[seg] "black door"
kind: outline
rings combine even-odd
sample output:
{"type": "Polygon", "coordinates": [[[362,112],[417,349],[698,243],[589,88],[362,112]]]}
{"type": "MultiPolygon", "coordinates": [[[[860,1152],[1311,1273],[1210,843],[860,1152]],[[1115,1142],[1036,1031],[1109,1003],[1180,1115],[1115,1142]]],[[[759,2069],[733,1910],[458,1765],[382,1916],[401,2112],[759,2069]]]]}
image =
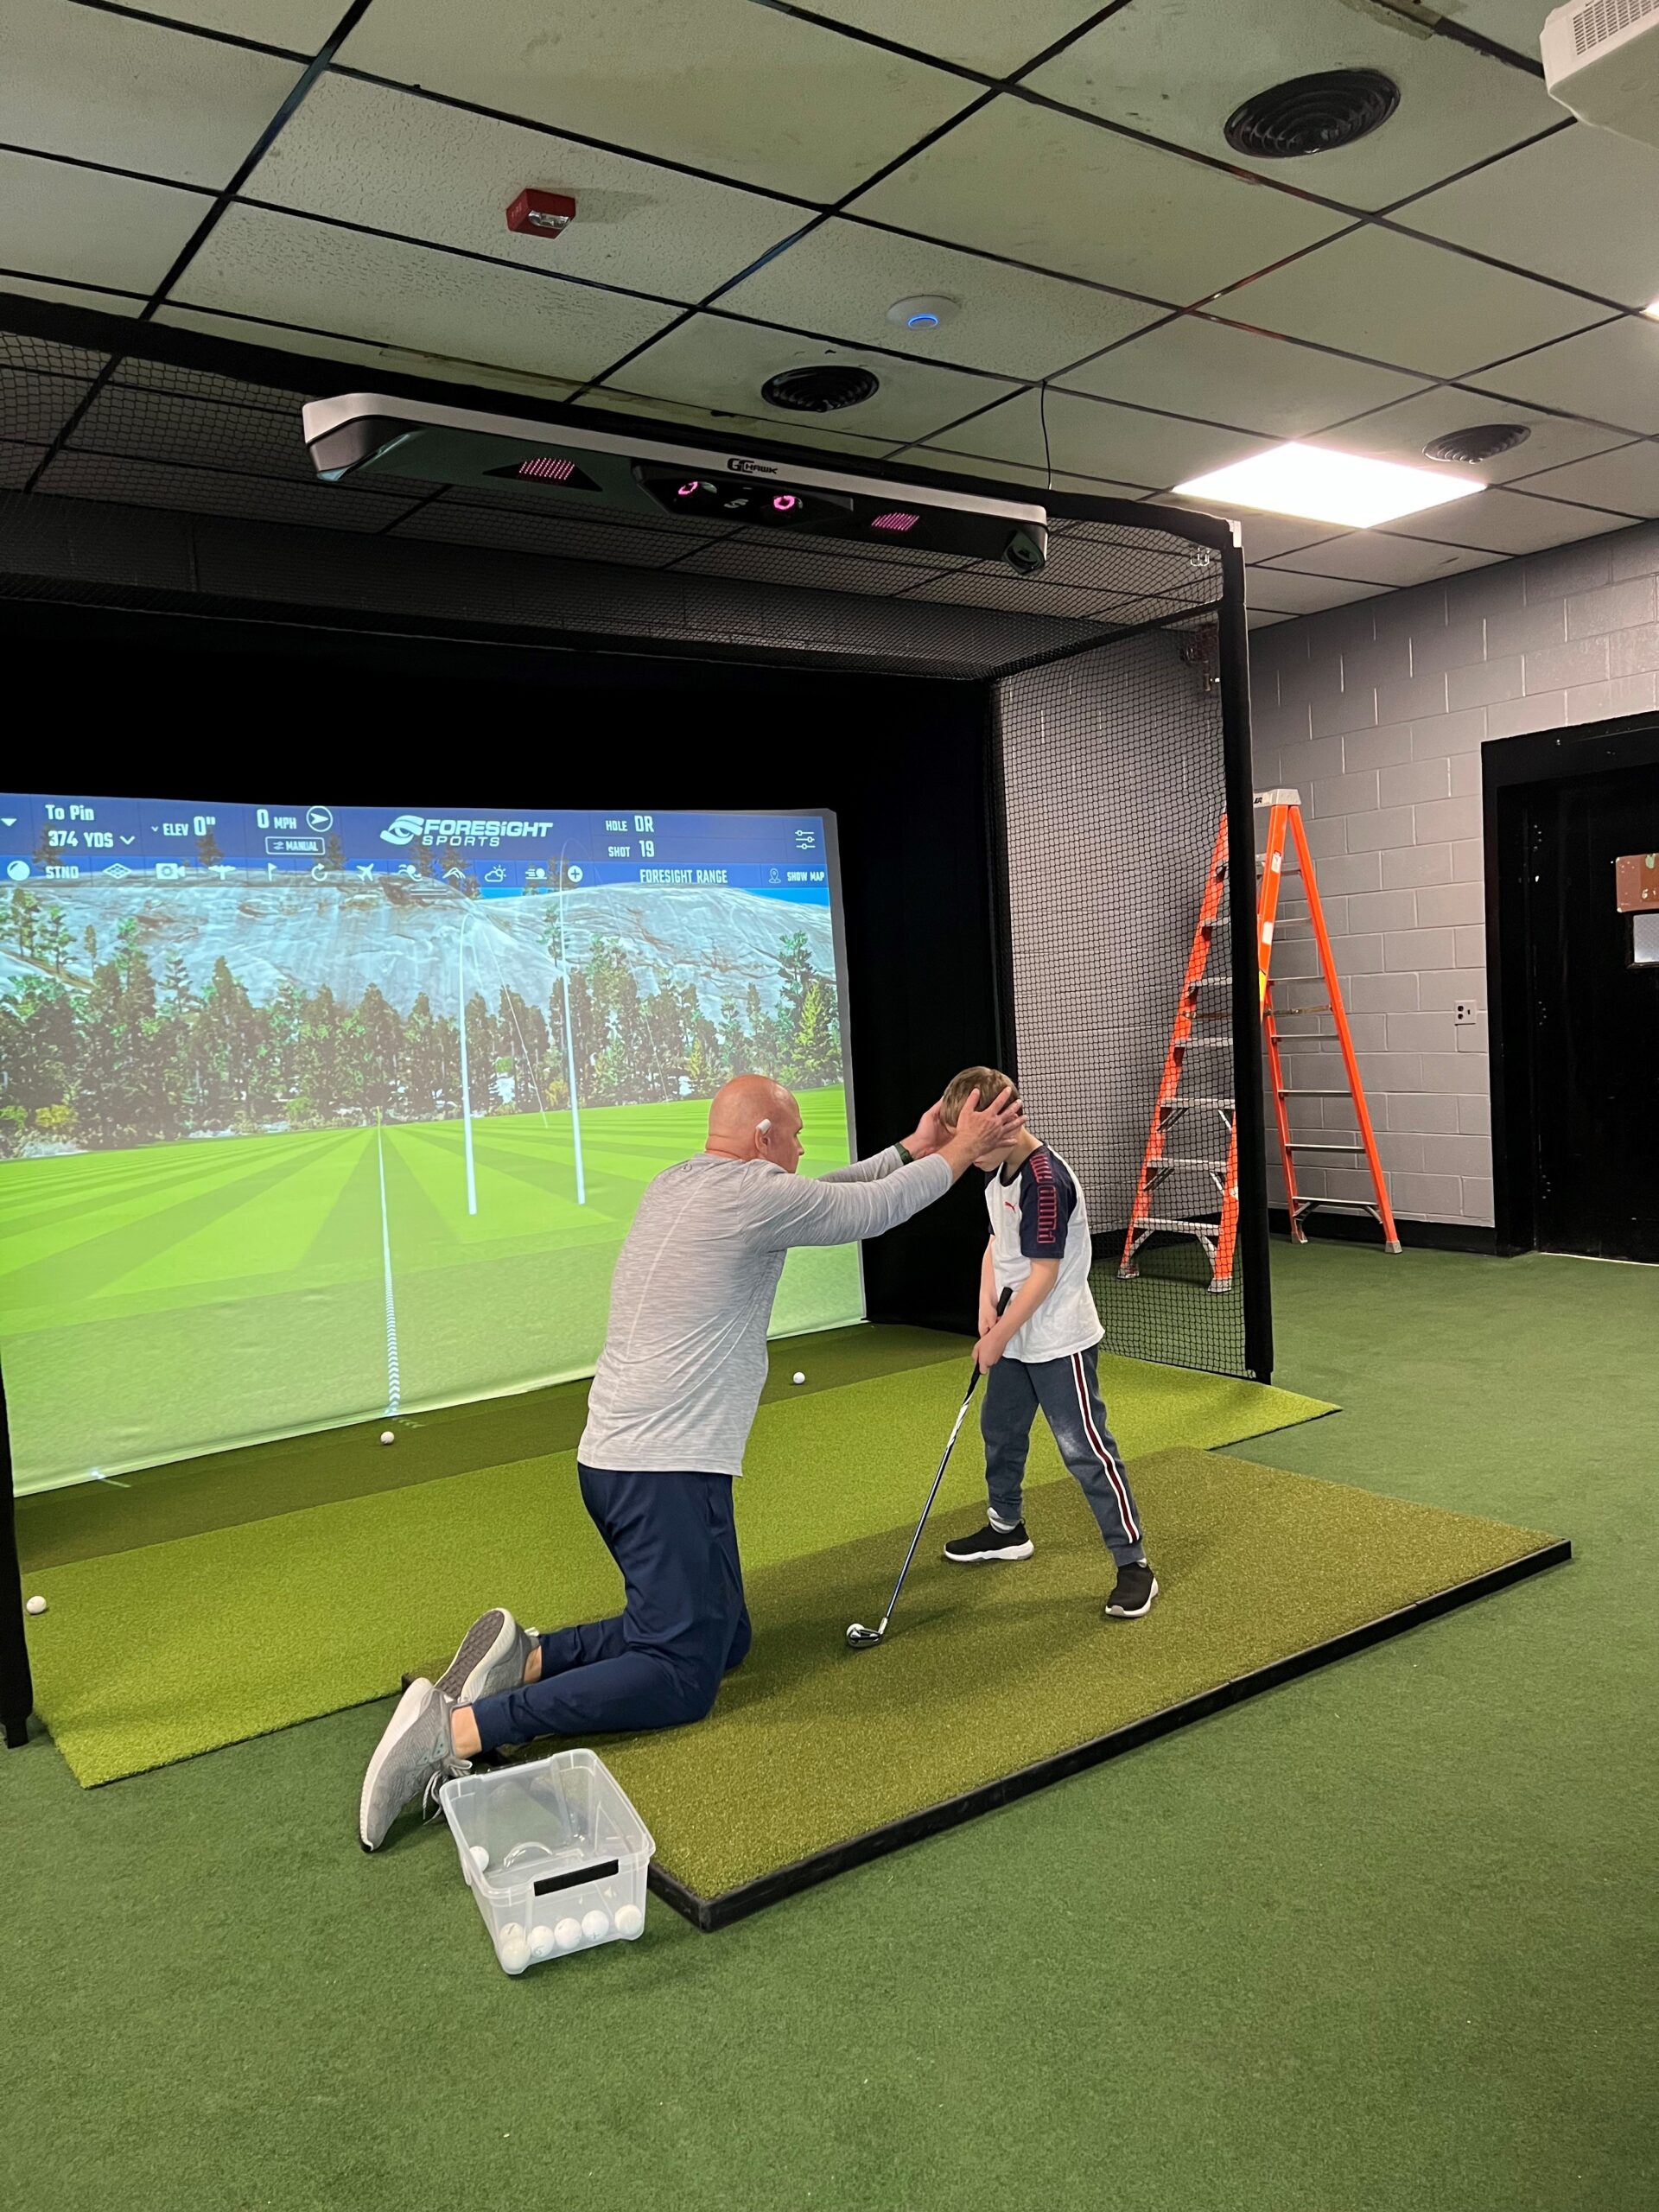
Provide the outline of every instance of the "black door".
{"type": "Polygon", "coordinates": [[[1659,968],[1631,965],[1631,919],[1616,911],[1613,863],[1619,855],[1659,850],[1659,766],[1640,766],[1530,785],[1525,794],[1524,943],[1535,1168],[1534,1219],[1535,1243],[1542,1249],[1624,1260],[1659,1262],[1659,968]]]}

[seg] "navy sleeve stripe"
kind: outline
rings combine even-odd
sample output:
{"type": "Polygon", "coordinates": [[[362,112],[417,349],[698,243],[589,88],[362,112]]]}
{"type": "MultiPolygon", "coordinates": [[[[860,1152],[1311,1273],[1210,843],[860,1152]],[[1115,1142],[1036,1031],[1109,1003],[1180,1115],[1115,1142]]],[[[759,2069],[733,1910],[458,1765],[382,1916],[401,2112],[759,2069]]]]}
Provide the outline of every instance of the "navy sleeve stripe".
{"type": "Polygon", "coordinates": [[[1046,1149],[1038,1149],[1024,1164],[1022,1173],[1020,1245],[1024,1256],[1033,1259],[1054,1259],[1063,1256],[1075,1199],[1069,1179],[1057,1172],[1055,1164],[1046,1149]]]}

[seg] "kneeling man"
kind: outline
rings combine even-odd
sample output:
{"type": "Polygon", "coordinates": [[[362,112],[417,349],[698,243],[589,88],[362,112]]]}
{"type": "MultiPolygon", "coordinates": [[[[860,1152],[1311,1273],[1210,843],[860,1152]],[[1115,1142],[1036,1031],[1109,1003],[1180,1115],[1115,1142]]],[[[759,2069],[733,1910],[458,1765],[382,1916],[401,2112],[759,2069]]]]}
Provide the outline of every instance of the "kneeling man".
{"type": "Polygon", "coordinates": [[[485,1752],[541,1738],[667,1727],[705,1716],[724,1675],[744,1657],[751,1638],[734,1529],[732,1490],[767,1373],[767,1325],[788,1249],[863,1241],[898,1225],[942,1196],[975,1160],[1006,1146],[1022,1124],[1012,1094],[989,1103],[970,1096],[949,1132],[931,1108],[904,1143],[818,1179],[799,1179],[801,1114],[791,1093],[765,1077],[740,1076],[712,1100],[706,1150],[661,1173],[644,1192],[614,1268],[608,1326],[577,1454],[582,1500],[624,1578],[626,1606],[618,1617],[539,1636],[495,1607],[474,1624],[442,1677],[410,1685],[371,1760],[359,1798],[359,1841],[376,1850],[401,1808],[485,1752]]]}

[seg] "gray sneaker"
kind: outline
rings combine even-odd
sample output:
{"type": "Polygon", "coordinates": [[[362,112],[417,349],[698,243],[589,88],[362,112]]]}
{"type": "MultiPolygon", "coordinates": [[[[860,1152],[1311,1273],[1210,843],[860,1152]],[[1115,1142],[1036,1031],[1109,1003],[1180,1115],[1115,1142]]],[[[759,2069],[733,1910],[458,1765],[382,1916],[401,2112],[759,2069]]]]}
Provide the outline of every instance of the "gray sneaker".
{"type": "Polygon", "coordinates": [[[454,1755],[448,1721],[453,1705],[429,1680],[421,1678],[406,1688],[369,1763],[363,1783],[359,1803],[359,1842],[365,1852],[377,1850],[402,1808],[418,1796],[425,1810],[436,1808],[438,1788],[445,1779],[469,1772],[471,1763],[454,1755]]]}
{"type": "Polygon", "coordinates": [[[481,1698],[521,1686],[530,1652],[538,1639],[536,1631],[519,1627],[507,1610],[498,1607],[488,1610],[471,1625],[448,1668],[435,1686],[452,1705],[470,1706],[481,1698]]]}

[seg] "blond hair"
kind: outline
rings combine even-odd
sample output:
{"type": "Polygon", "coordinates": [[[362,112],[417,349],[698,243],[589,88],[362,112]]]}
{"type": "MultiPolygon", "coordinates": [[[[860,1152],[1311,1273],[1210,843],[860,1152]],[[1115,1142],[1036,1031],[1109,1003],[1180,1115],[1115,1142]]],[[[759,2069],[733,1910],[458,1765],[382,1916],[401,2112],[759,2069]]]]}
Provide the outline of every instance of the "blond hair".
{"type": "Polygon", "coordinates": [[[946,1128],[954,1130],[970,1095],[977,1091],[979,1107],[988,1108],[1005,1091],[1011,1092],[1014,1102],[1019,1098],[1018,1088],[1011,1077],[995,1069],[982,1065],[965,1068],[951,1079],[942,1096],[939,1108],[940,1116],[946,1128]]]}

